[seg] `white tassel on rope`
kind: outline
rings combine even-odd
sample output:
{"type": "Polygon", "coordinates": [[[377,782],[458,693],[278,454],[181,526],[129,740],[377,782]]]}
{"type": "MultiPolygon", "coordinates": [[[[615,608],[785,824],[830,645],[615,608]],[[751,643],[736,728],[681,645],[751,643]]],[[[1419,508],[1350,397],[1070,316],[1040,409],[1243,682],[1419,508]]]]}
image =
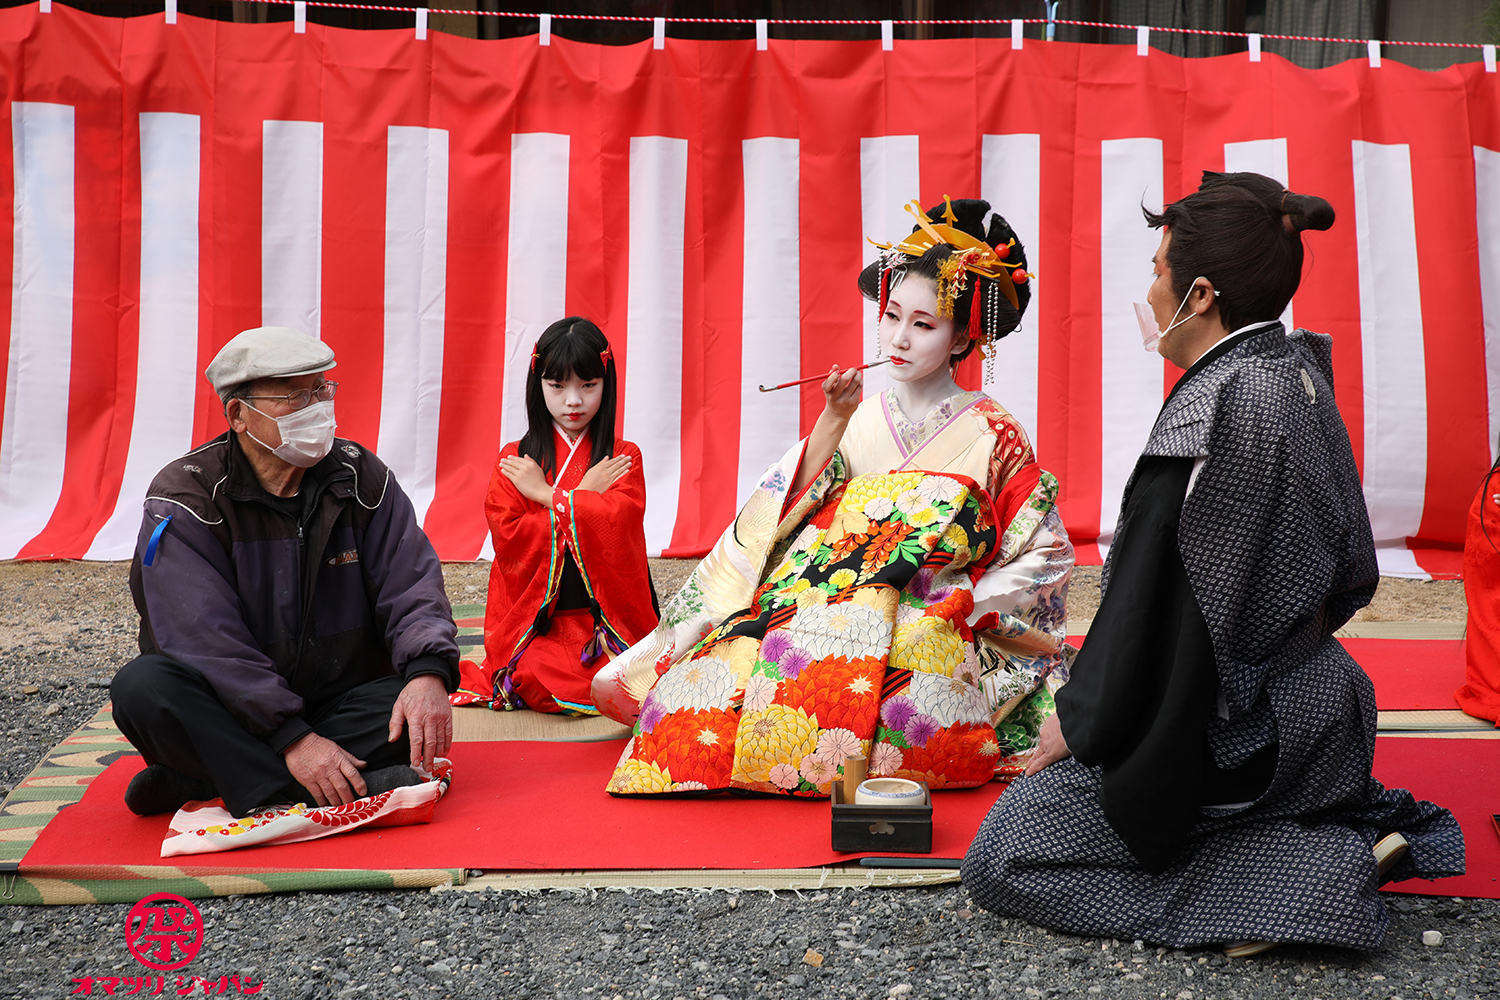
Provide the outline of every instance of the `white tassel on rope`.
{"type": "Polygon", "coordinates": [[[664,17],[653,18],[653,48],[659,50],[664,49],[665,45],[665,41],[666,21],[664,17]]]}
{"type": "Polygon", "coordinates": [[[1247,36],[1247,44],[1250,62],[1260,62],[1262,55],[1262,35],[1253,33],[1247,36]]]}
{"type": "Polygon", "coordinates": [[[1486,72],[1492,73],[1496,72],[1496,45],[1492,44],[1487,44],[1482,47],[1484,64],[1486,72]]]}
{"type": "Polygon", "coordinates": [[[1013,50],[1019,50],[1023,48],[1024,44],[1024,23],[1023,19],[1015,18],[1011,20],[1011,40],[1013,50]]]}
{"type": "Polygon", "coordinates": [[[416,8],[415,37],[418,40],[426,40],[428,36],[428,18],[429,12],[427,8],[416,8]]]}
{"type": "Polygon", "coordinates": [[[552,15],[549,13],[543,13],[539,15],[539,35],[538,37],[540,46],[550,46],[551,42],[552,26],[552,15]]]}
{"type": "Polygon", "coordinates": [[[307,9],[306,0],[294,0],[294,33],[306,33],[306,15],[307,9]]]}
{"type": "Polygon", "coordinates": [[[755,22],[756,38],[756,47],[758,51],[766,51],[768,48],[768,23],[766,19],[757,19],[755,22]]]}
{"type": "Polygon", "coordinates": [[[177,16],[178,12],[177,5],[177,0],[166,0],[165,9],[165,23],[175,25],[177,22],[177,16]]]}
{"type": "Polygon", "coordinates": [[[52,12],[52,4],[51,0],[39,0],[39,12],[46,14],[52,12]]]}
{"type": "Polygon", "coordinates": [[[1142,25],[1137,27],[1136,31],[1137,35],[1137,55],[1143,57],[1149,56],[1149,38],[1150,30],[1149,26],[1142,25]]]}
{"type": "Polygon", "coordinates": [[[893,22],[889,19],[880,21],[881,31],[882,49],[885,51],[893,51],[893,22]]]}
{"type": "Polygon", "coordinates": [[[1367,47],[1369,64],[1371,68],[1380,68],[1381,64],[1381,44],[1379,40],[1372,39],[1367,41],[1367,47]]]}

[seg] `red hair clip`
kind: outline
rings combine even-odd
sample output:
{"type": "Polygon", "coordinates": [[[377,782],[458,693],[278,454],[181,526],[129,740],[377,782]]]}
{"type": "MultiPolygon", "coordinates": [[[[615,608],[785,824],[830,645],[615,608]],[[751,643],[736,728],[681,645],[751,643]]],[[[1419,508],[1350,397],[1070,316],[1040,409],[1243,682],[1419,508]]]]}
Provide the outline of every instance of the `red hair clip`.
{"type": "Polygon", "coordinates": [[[530,361],[529,370],[534,371],[539,357],[539,346],[534,346],[530,361]]]}
{"type": "Polygon", "coordinates": [[[612,349],[607,345],[605,349],[600,352],[600,356],[601,362],[606,369],[612,357],[612,349]]]}

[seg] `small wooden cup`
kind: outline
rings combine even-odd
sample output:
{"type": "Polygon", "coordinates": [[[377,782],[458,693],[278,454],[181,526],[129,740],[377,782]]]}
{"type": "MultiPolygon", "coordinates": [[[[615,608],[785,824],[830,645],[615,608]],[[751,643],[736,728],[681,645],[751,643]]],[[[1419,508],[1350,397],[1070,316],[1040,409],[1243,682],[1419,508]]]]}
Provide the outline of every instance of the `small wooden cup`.
{"type": "Polygon", "coordinates": [[[844,801],[850,803],[855,802],[855,794],[858,787],[866,778],[868,761],[864,755],[848,756],[844,762],[843,784],[844,796],[844,801]]]}

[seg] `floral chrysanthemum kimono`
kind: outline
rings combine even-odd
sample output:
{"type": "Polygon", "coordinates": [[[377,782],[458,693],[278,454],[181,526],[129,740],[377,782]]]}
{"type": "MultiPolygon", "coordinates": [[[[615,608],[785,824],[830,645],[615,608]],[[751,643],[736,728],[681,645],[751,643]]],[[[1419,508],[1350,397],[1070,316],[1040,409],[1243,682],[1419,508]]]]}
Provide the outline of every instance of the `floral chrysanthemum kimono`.
{"type": "Polygon", "coordinates": [[[940,787],[970,787],[1023,769],[1041,720],[1051,712],[1050,692],[1066,678],[1064,599],[1074,553],[1055,510],[1056,480],[1037,468],[1022,428],[983,393],[957,393],[916,423],[906,419],[889,392],[865,401],[851,420],[837,454],[800,495],[788,494],[805,452],[802,442],[766,473],[735,521],[665,609],[660,626],[597,675],[592,690],[601,712],[636,726],[607,790],[633,795],[729,789],[809,796],[825,795],[847,756],[865,753],[871,774],[909,777],[940,787]]]}

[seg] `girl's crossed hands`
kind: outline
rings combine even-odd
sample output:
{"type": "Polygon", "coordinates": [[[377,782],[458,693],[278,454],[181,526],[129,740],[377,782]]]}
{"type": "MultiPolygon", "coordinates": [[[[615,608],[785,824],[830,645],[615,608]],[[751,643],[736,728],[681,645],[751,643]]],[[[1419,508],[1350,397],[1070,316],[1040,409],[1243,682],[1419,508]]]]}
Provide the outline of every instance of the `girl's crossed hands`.
{"type": "MultiPolygon", "coordinates": [[[[500,470],[515,486],[520,493],[530,499],[545,506],[551,503],[553,487],[547,483],[540,466],[530,457],[507,456],[499,460],[500,470]]],[[[605,460],[591,467],[582,478],[578,488],[602,493],[629,471],[633,460],[627,455],[618,455],[605,460]]]]}
{"type": "Polygon", "coordinates": [[[553,488],[546,481],[544,474],[536,461],[529,457],[519,456],[505,456],[498,461],[502,472],[515,486],[521,494],[538,503],[550,506],[553,488]]]}
{"type": "Polygon", "coordinates": [[[602,493],[629,471],[632,461],[630,455],[616,455],[593,466],[583,476],[578,488],[602,493]]]}

